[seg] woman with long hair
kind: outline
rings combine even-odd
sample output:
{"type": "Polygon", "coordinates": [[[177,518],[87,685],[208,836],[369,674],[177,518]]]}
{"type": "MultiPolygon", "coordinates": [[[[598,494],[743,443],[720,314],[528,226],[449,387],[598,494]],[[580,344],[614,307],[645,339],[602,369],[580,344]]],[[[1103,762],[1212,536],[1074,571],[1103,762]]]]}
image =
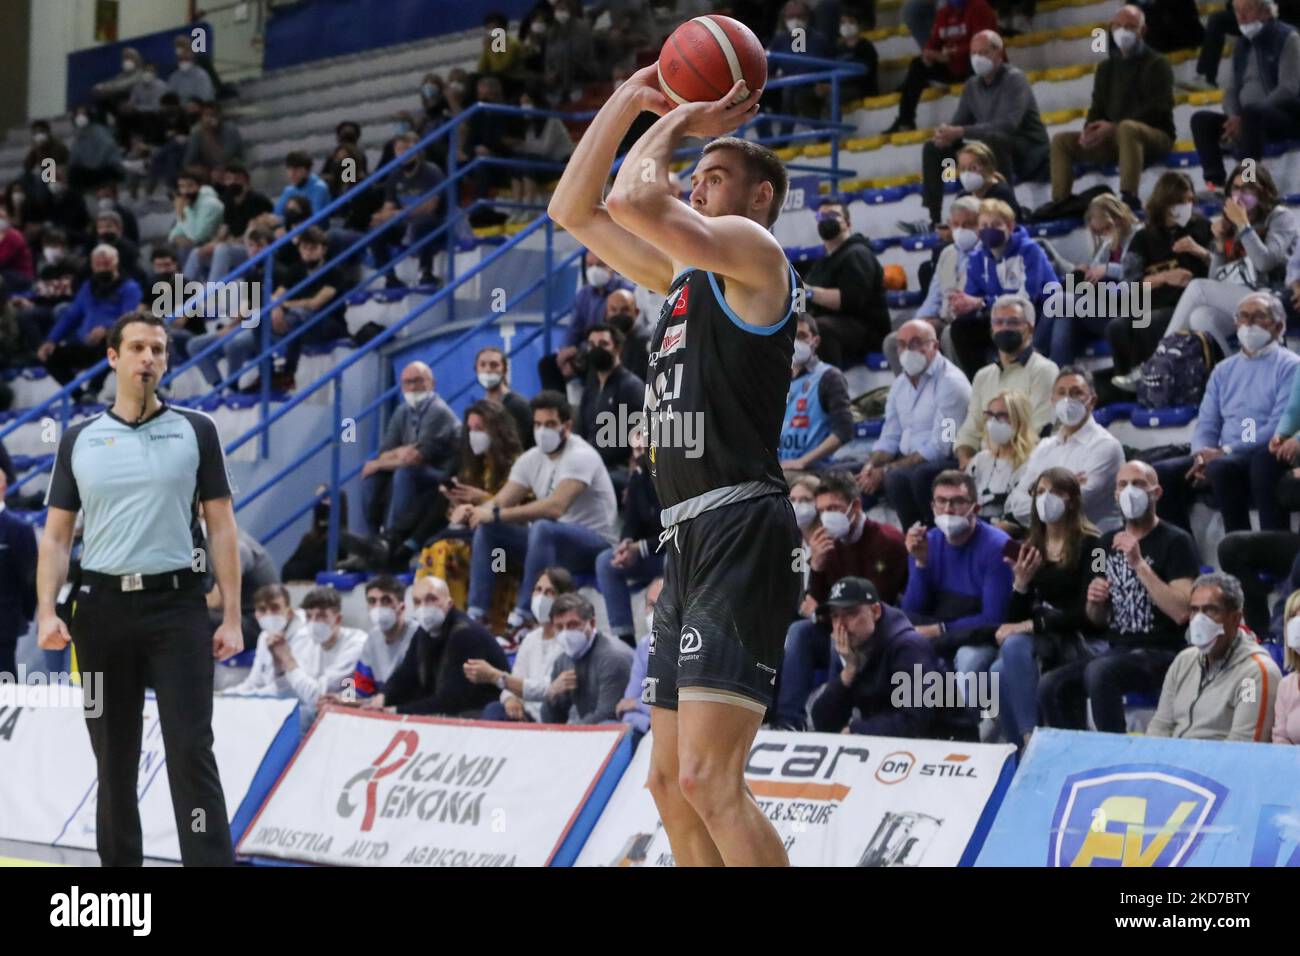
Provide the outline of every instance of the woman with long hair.
{"type": "Polygon", "coordinates": [[[1017,390],[1002,390],[989,401],[983,412],[980,449],[968,464],[966,470],[975,480],[980,516],[1006,529],[1005,504],[1008,495],[1020,480],[1025,464],[1038,442],[1038,431],[1033,427],[1031,403],[1027,395],[1017,390]]]}
{"type": "Polygon", "coordinates": [[[1284,607],[1285,676],[1279,685],[1275,706],[1272,742],[1280,744],[1300,744],[1300,661],[1300,589],[1289,595],[1284,607]]]}

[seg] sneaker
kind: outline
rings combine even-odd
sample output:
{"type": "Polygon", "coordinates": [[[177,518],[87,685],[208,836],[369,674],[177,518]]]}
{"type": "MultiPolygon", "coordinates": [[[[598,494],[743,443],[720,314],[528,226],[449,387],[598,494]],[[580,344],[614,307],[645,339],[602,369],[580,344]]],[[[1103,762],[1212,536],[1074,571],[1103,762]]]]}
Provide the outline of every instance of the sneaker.
{"type": "Polygon", "coordinates": [[[883,135],[890,135],[902,132],[910,132],[916,130],[916,125],[914,121],[906,120],[900,116],[894,122],[892,125],[883,131],[883,135]]]}
{"type": "Polygon", "coordinates": [[[390,290],[403,289],[409,288],[394,272],[388,274],[385,278],[385,288],[390,290]]]}
{"type": "Polygon", "coordinates": [[[1137,371],[1126,374],[1113,376],[1111,380],[1112,386],[1119,390],[1131,393],[1136,393],[1138,383],[1141,379],[1141,374],[1137,371]]]}
{"type": "Polygon", "coordinates": [[[428,287],[436,290],[442,287],[442,280],[435,276],[431,271],[426,270],[421,272],[418,283],[422,287],[428,287]]]}
{"type": "Polygon", "coordinates": [[[1193,79],[1177,82],[1176,86],[1180,89],[1190,92],[1206,92],[1214,90],[1218,88],[1216,84],[1197,74],[1193,79]]]}
{"type": "Polygon", "coordinates": [[[936,226],[928,219],[922,219],[913,221],[899,220],[896,224],[901,230],[910,235],[924,235],[936,231],[936,226]]]}

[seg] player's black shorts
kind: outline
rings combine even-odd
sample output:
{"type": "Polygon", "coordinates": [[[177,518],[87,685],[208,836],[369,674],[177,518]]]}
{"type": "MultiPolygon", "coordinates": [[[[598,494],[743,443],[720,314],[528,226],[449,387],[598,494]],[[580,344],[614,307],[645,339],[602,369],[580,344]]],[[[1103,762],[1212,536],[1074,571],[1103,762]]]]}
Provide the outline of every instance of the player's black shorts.
{"type": "Polygon", "coordinates": [[[761,711],[770,705],[788,626],[796,617],[802,577],[799,567],[801,538],[788,497],[778,493],[723,506],[678,524],[675,540],[666,540],[665,584],[656,606],[642,701],[647,704],[677,709],[680,691],[690,689],[692,699],[720,700],[761,711]]]}

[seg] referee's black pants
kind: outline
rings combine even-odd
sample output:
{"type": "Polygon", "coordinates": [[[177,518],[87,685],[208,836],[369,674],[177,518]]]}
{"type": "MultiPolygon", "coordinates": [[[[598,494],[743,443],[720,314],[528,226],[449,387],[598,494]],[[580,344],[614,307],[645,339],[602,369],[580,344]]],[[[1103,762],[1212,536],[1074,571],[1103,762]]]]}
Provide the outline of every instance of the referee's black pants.
{"type": "Polygon", "coordinates": [[[84,688],[96,690],[87,694],[86,721],[98,767],[97,848],[103,866],[140,866],[143,854],[137,791],[146,686],[154,688],[165,751],[167,772],[183,865],[233,865],[231,833],[213,746],[213,632],[201,588],[122,592],[92,583],[89,591],[78,589],[71,629],[84,688]]]}

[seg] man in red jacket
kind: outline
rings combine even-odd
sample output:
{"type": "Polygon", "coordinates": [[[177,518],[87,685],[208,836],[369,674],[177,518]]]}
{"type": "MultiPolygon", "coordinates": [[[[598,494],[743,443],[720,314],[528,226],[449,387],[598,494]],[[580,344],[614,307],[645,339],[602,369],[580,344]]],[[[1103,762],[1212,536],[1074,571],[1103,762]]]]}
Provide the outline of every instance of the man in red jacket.
{"type": "Polygon", "coordinates": [[[997,17],[991,6],[984,0],[948,0],[938,10],[927,42],[918,57],[912,60],[900,90],[901,98],[898,117],[884,133],[888,134],[916,130],[915,116],[917,105],[928,83],[934,81],[949,84],[965,81],[975,65],[970,59],[970,44],[973,37],[982,30],[997,30],[997,17]]]}

